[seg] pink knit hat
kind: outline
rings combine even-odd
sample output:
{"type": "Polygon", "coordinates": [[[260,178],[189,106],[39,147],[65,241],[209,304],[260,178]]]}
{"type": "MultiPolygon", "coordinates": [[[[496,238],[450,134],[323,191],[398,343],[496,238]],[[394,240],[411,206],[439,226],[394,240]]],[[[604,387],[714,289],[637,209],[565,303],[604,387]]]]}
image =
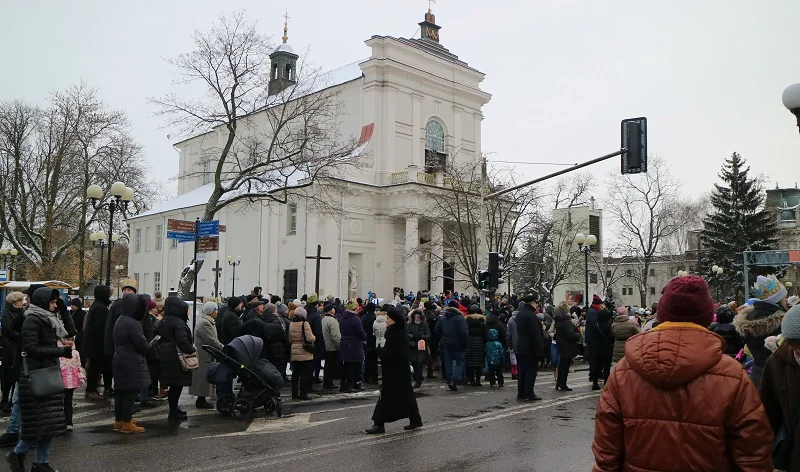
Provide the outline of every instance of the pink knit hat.
{"type": "Polygon", "coordinates": [[[616,309],[616,315],[619,316],[628,316],[628,311],[627,307],[623,306],[618,306],[616,309]]]}

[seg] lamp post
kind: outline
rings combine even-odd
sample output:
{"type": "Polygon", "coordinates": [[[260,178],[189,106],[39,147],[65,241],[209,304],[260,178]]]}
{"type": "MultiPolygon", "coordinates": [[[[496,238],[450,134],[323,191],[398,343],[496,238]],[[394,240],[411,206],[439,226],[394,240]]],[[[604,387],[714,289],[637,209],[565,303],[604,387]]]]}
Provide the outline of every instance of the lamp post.
{"type": "Polygon", "coordinates": [[[579,246],[579,251],[583,253],[585,257],[585,308],[588,312],[589,304],[589,300],[588,296],[589,292],[589,283],[588,260],[590,254],[593,246],[597,243],[597,239],[595,235],[590,234],[586,235],[579,233],[575,235],[574,242],[579,246]]]}
{"type": "Polygon", "coordinates": [[[15,264],[15,259],[18,254],[18,250],[14,248],[10,249],[6,248],[0,248],[0,258],[4,266],[4,268],[8,269],[8,274],[7,276],[8,280],[13,280],[13,277],[12,277],[15,264]]]}
{"type": "Polygon", "coordinates": [[[711,269],[713,277],[715,275],[716,294],[716,298],[718,302],[720,298],[719,294],[720,290],[720,282],[719,277],[724,273],[724,269],[717,265],[713,265],[711,269]]]}
{"type": "Polygon", "coordinates": [[[514,262],[516,259],[518,251],[518,246],[514,245],[511,250],[510,258],[509,262],[507,266],[509,268],[507,276],[507,282],[508,288],[507,293],[510,297],[511,291],[511,274],[513,270],[514,266],[514,262]]]}
{"type": "Polygon", "coordinates": [[[232,274],[232,278],[231,297],[235,296],[235,276],[236,266],[241,265],[241,256],[238,256],[235,262],[231,256],[227,256],[227,261],[229,265],[233,268],[232,274]]]}
{"type": "Polygon", "coordinates": [[[782,100],[783,104],[797,119],[797,125],[800,131],[800,82],[795,84],[791,85],[785,89],[782,95],[782,100]]]}
{"type": "Polygon", "coordinates": [[[110,289],[111,277],[111,252],[113,241],[113,233],[114,215],[119,210],[124,216],[130,203],[134,202],[134,190],[126,186],[121,182],[114,182],[111,186],[109,190],[111,197],[107,202],[100,202],[103,198],[103,192],[100,186],[94,184],[89,186],[86,193],[87,197],[91,202],[94,209],[97,210],[103,208],[107,209],[109,213],[109,230],[107,244],[106,277],[106,284],[110,289]]]}
{"type": "Polygon", "coordinates": [[[120,289],[121,275],[121,271],[125,269],[124,265],[116,265],[115,268],[116,274],[118,281],[118,293],[117,298],[120,298],[120,289]]]}

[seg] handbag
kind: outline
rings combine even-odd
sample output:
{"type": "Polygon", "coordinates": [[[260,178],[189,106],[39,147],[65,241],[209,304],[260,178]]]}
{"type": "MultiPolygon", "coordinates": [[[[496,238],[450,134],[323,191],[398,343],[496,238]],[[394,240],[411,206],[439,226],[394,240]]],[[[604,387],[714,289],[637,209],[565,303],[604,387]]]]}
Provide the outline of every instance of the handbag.
{"type": "Polygon", "coordinates": [[[798,422],[800,419],[800,408],[799,406],[792,423],[787,425],[787,421],[784,421],[780,428],[775,435],[773,446],[772,456],[775,469],[782,470],[788,470],[791,463],[793,447],[793,435],[798,422]]]}
{"type": "Polygon", "coordinates": [[[38,398],[44,397],[58,393],[62,393],[64,389],[64,384],[62,379],[60,366],[58,365],[37,369],[30,371],[28,367],[26,352],[22,352],[23,374],[28,380],[33,397],[38,398]]]}
{"type": "Polygon", "coordinates": [[[192,353],[188,354],[182,352],[176,345],[177,354],[183,371],[188,372],[198,368],[199,366],[199,360],[198,355],[196,351],[192,353]]]}
{"type": "Polygon", "coordinates": [[[302,341],[302,346],[304,350],[310,353],[315,353],[315,344],[313,343],[308,342],[305,334],[305,330],[304,327],[306,323],[304,320],[301,325],[302,341]]]}

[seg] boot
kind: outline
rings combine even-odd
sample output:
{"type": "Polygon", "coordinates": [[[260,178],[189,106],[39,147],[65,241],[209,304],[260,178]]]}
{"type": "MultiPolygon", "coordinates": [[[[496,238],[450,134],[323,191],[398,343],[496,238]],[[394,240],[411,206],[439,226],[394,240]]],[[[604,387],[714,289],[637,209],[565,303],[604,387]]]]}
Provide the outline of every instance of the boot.
{"type": "Polygon", "coordinates": [[[419,428],[421,428],[423,425],[421,421],[417,422],[413,422],[408,425],[407,424],[404,428],[404,430],[408,431],[413,430],[419,428]]]}
{"type": "Polygon", "coordinates": [[[31,468],[31,472],[58,472],[58,471],[49,465],[49,463],[34,463],[31,468]]]}
{"type": "Polygon", "coordinates": [[[159,393],[153,397],[156,400],[164,400],[168,398],[168,395],[169,389],[160,389],[159,393]]]}
{"type": "Polygon", "coordinates": [[[597,380],[595,379],[594,383],[593,381],[592,390],[594,391],[601,390],[601,388],[599,385],[597,380]]]}
{"type": "Polygon", "coordinates": [[[96,392],[86,392],[85,395],[85,399],[89,401],[105,401],[107,398],[100,394],[96,392]]]}
{"type": "Polygon", "coordinates": [[[124,422],[115,420],[113,426],[113,431],[116,432],[121,432],[123,424],[123,423],[124,422]]]}
{"type": "Polygon", "coordinates": [[[122,423],[121,432],[126,434],[131,433],[145,433],[145,428],[138,426],[132,421],[130,422],[126,422],[122,423]]]}
{"type": "Polygon", "coordinates": [[[422,382],[417,381],[419,382],[415,382],[415,384],[413,386],[414,389],[417,389],[421,387],[422,383],[422,382]]]}
{"type": "Polygon", "coordinates": [[[366,430],[365,431],[366,434],[384,434],[385,432],[385,428],[383,424],[374,424],[372,427],[366,430]]]}
{"type": "Polygon", "coordinates": [[[18,434],[12,433],[5,433],[0,436],[0,447],[14,447],[18,443],[19,439],[18,434]]]}
{"type": "Polygon", "coordinates": [[[25,463],[24,465],[25,454],[17,454],[12,451],[6,455],[6,460],[10,467],[11,472],[26,472],[25,463]]]}

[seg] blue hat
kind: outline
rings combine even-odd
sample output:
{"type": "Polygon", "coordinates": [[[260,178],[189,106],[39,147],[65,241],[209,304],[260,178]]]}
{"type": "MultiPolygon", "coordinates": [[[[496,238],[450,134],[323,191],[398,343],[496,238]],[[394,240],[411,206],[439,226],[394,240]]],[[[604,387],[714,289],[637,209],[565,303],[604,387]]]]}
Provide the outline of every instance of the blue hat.
{"type": "Polygon", "coordinates": [[[789,310],[785,315],[782,321],[781,328],[781,332],[784,339],[791,340],[800,340],[800,305],[796,305],[789,310]]]}

